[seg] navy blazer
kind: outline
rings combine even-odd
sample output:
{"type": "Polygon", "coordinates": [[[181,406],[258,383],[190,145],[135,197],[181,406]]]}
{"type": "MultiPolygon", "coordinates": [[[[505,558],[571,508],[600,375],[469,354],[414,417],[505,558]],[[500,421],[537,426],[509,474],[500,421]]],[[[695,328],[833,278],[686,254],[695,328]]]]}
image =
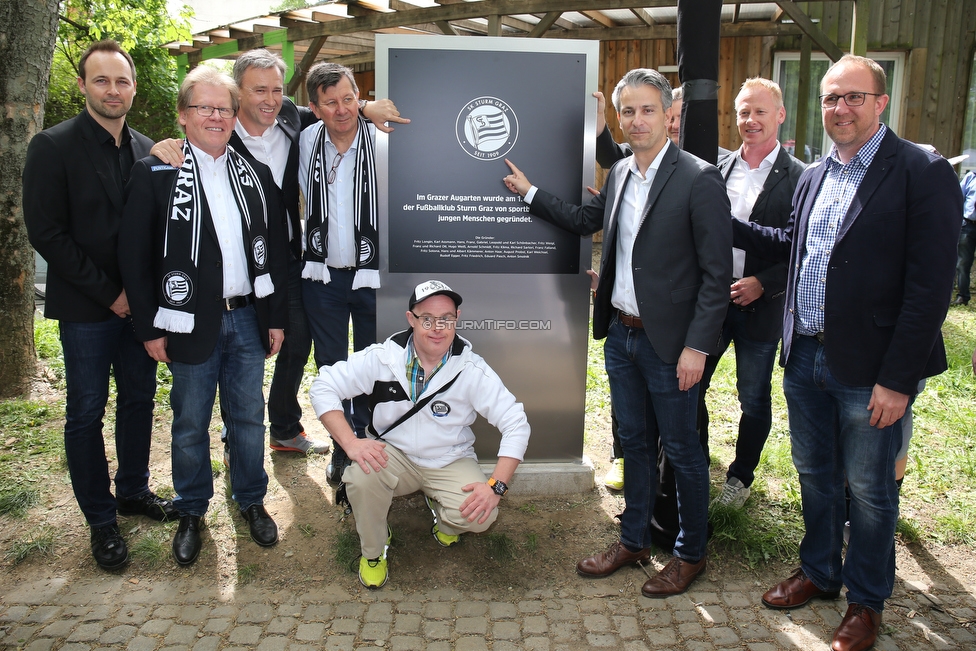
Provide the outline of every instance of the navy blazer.
{"type": "MultiPolygon", "coordinates": [[[[962,198],[956,176],[947,160],[896,136],[888,130],[845,216],[829,260],[825,292],[825,353],[830,372],[844,385],[863,387],[880,386],[908,395],[915,395],[920,380],[943,372],[947,365],[941,329],[950,302],[962,214],[962,198]]],[[[810,217],[827,168],[820,162],[809,166],[802,176],[794,198],[793,222],[784,230],[736,221],[733,225],[735,246],[774,259],[789,260],[781,365],[787,365],[794,333],[794,315],[799,267],[804,255],[810,217]]]]}
{"type": "MultiPolygon", "coordinates": [[[[287,218],[291,225],[293,237],[290,243],[291,252],[295,259],[302,259],[301,224],[299,178],[299,137],[302,130],[318,120],[308,107],[297,107],[290,98],[284,97],[280,111],[277,118],[279,126],[290,142],[289,152],[282,180],[282,196],[287,218]]],[[[247,148],[235,129],[231,134],[230,144],[233,148],[251,161],[257,160],[247,148]]]]}
{"type": "MultiPolygon", "coordinates": [[[[744,268],[743,277],[756,277],[763,286],[763,295],[747,307],[745,323],[746,336],[751,340],[773,342],[779,340],[782,334],[782,319],[787,277],[787,265],[785,261],[771,261],[747,254],[744,268]]],[[[776,228],[787,228],[792,210],[792,199],[805,165],[791,155],[780,145],[779,152],[750,214],[749,221],[776,228]]],[[[726,183],[736,162],[736,152],[731,152],[718,158],[717,167],[726,183]]],[[[730,304],[729,310],[739,310],[737,306],[730,304]]]]}
{"type": "MultiPolygon", "coordinates": [[[[204,233],[200,239],[196,308],[193,332],[173,333],[156,328],[153,323],[158,308],[162,303],[160,276],[167,212],[178,169],[164,164],[156,157],[150,156],[135,163],[127,186],[123,225],[119,239],[119,260],[137,339],[144,342],[167,336],[167,354],[173,361],[195,364],[204,362],[213,352],[220,330],[224,308],[221,252],[207,203],[203,202],[204,233]]],[[[275,288],[273,294],[255,301],[261,339],[266,352],[270,352],[268,329],[285,329],[288,320],[287,301],[287,233],[282,220],[274,220],[272,216],[282,214],[281,193],[274,182],[268,167],[260,163],[251,162],[263,185],[268,209],[268,239],[269,271],[275,288]]]]}
{"type": "MultiPolygon", "coordinates": [[[[731,228],[729,223],[730,205],[721,177],[715,167],[669,144],[649,192],[646,211],[638,228],[633,251],[632,267],[637,301],[645,331],[656,352],[665,363],[675,364],[685,346],[711,355],[717,350],[728,303],[731,278],[731,228]]],[[[585,236],[603,229],[605,234],[599,286],[594,307],[594,339],[604,338],[617,311],[611,304],[616,268],[617,219],[621,198],[630,177],[628,157],[613,166],[600,193],[583,206],[569,204],[539,189],[530,206],[531,213],[569,231],[585,236]]]]}
{"type": "MultiPolygon", "coordinates": [[[[124,204],[121,178],[113,178],[111,162],[107,160],[89,118],[83,113],[35,135],[29,144],[23,176],[23,200],[24,218],[31,244],[49,264],[44,311],[47,318],[79,322],[101,322],[115,315],[109,308],[122,292],[123,287],[117,255],[117,245],[124,204]]],[[[147,156],[153,144],[150,139],[130,128],[133,161],[147,156]]]]}

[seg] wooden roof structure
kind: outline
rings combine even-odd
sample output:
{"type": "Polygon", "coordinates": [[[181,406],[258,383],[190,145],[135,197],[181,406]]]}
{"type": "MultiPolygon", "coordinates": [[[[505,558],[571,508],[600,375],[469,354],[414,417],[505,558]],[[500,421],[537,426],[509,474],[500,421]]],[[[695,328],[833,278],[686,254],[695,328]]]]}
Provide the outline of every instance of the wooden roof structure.
{"type": "MultiPolygon", "coordinates": [[[[168,44],[170,53],[178,57],[182,71],[211,58],[233,58],[237,53],[264,46],[280,52],[290,66],[286,92],[292,95],[303,81],[304,73],[318,60],[328,60],[361,70],[373,67],[375,34],[442,34],[464,36],[497,36],[521,38],[561,38],[602,40],[663,39],[676,38],[677,0],[410,0],[328,0],[314,5],[243,20],[195,34],[192,41],[168,44]]],[[[723,0],[721,36],[806,36],[834,61],[842,55],[842,49],[823,33],[797,3],[791,1],[723,0]]],[[[854,6],[855,22],[858,15],[866,15],[868,0],[857,0],[854,6]]],[[[858,35],[856,30],[851,43],[854,52],[862,48],[854,47],[858,35]]],[[[825,3],[841,0],[816,0],[825,3]]]]}

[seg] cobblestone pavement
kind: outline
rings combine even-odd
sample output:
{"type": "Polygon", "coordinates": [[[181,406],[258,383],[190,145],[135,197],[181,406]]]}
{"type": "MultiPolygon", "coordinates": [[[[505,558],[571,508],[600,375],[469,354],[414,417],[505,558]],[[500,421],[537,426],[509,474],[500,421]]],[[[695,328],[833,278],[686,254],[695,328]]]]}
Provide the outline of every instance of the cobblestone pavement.
{"type": "MultiPolygon", "coordinates": [[[[760,605],[761,586],[722,580],[721,576],[702,577],[687,594],[662,600],[645,599],[639,595],[640,570],[601,581],[578,580],[557,589],[495,594],[438,589],[418,593],[391,589],[368,591],[348,583],[277,592],[253,586],[219,588],[195,578],[160,581],[138,581],[115,575],[91,576],[77,580],[54,578],[18,585],[0,598],[0,649],[84,651],[94,649],[214,651],[218,650],[295,651],[317,649],[467,650],[650,649],[777,651],[783,649],[825,649],[846,607],[844,600],[822,601],[789,612],[769,610],[760,605]]],[[[976,637],[970,627],[976,618],[973,586],[927,584],[899,581],[886,613],[878,650],[976,649],[976,637]]]]}

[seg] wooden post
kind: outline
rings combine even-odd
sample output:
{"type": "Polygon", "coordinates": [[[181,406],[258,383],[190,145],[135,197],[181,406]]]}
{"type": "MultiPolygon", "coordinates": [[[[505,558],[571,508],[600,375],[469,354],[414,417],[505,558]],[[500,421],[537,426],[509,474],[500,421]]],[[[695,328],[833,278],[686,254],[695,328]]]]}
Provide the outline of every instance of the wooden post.
{"type": "Polygon", "coordinates": [[[798,97],[796,114],[794,152],[794,156],[800,160],[806,162],[805,153],[806,139],[809,116],[809,102],[811,47],[812,42],[809,36],[805,34],[801,37],[801,47],[798,86],[798,97]]]}
{"type": "Polygon", "coordinates": [[[868,28],[868,24],[870,13],[870,4],[869,0],[854,0],[851,36],[851,43],[850,50],[851,54],[862,56],[866,56],[867,52],[868,28]]]}

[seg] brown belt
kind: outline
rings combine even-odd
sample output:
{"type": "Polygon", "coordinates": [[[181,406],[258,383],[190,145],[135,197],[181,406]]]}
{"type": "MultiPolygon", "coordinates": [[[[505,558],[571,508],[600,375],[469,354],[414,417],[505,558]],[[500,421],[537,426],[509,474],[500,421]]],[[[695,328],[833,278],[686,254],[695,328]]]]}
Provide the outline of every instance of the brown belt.
{"type": "Polygon", "coordinates": [[[634,316],[618,310],[618,317],[621,323],[629,327],[634,328],[643,329],[642,321],[640,317],[634,316]]]}

